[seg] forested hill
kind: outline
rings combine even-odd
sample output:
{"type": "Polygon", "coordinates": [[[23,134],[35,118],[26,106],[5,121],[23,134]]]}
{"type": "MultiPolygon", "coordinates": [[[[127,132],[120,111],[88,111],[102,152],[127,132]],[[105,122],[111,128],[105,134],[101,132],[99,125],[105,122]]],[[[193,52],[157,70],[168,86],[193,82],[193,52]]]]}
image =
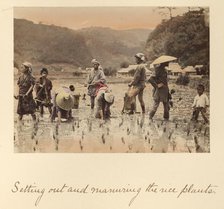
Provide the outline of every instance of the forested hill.
{"type": "Polygon", "coordinates": [[[85,37],[86,43],[92,55],[102,61],[103,66],[113,66],[118,67],[121,63],[125,61],[133,64],[134,59],[133,55],[138,52],[142,52],[145,46],[147,38],[151,31],[150,29],[141,29],[119,30],[115,30],[110,28],[96,27],[86,28],[78,31],[85,37]]]}
{"type": "Polygon", "coordinates": [[[35,24],[31,21],[16,19],[14,19],[14,59],[16,63],[20,63],[24,61],[24,60],[29,61],[35,64],[36,63],[50,64],[57,63],[66,63],[71,64],[77,66],[82,66],[88,63],[92,56],[87,47],[85,41],[84,37],[70,29],[54,26],[50,26],[42,24],[35,24]]]}
{"type": "Polygon", "coordinates": [[[152,60],[163,54],[175,56],[179,58],[179,61],[183,66],[200,64],[207,65],[209,64],[209,27],[207,23],[206,25],[204,11],[200,10],[201,11],[192,11],[188,12],[182,16],[173,17],[172,19],[165,21],[158,25],[154,31],[150,34],[146,44],[146,49],[147,55],[149,60],[152,60]]]}
{"type": "Polygon", "coordinates": [[[14,19],[14,58],[16,65],[21,64],[24,60],[32,62],[35,65],[60,65],[58,64],[68,65],[76,67],[85,67],[91,65],[90,62],[92,58],[96,58],[101,61],[103,67],[118,67],[124,61],[133,62],[133,55],[138,52],[143,50],[148,36],[151,31],[143,29],[123,30],[115,30],[108,28],[94,27],[78,30],[74,30],[62,27],[52,25],[36,24],[30,21],[19,19],[14,19]]]}

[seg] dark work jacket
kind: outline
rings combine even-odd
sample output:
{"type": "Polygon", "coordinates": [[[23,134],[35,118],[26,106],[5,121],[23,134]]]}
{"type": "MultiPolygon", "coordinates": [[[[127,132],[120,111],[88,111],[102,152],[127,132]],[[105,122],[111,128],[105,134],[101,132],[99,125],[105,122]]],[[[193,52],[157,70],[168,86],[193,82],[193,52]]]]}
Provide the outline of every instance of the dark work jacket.
{"type": "Polygon", "coordinates": [[[52,83],[47,77],[46,80],[45,85],[42,87],[41,88],[38,84],[44,85],[43,84],[44,80],[43,77],[40,77],[36,84],[37,95],[38,99],[42,100],[47,99],[51,99],[51,97],[52,83]]]}
{"type": "MultiPolygon", "coordinates": [[[[19,78],[17,84],[19,87],[19,94],[22,95],[26,94],[28,90],[29,90],[31,86],[35,84],[35,78],[30,74],[22,74],[19,78]]],[[[31,90],[30,95],[32,95],[32,91],[31,90]]]]}
{"type": "Polygon", "coordinates": [[[167,70],[165,68],[157,67],[155,70],[154,74],[150,77],[149,81],[154,88],[153,93],[153,97],[155,101],[166,102],[168,102],[169,96],[168,80],[167,75],[167,70]],[[162,87],[158,88],[158,84],[161,83],[164,85],[162,87]]]}

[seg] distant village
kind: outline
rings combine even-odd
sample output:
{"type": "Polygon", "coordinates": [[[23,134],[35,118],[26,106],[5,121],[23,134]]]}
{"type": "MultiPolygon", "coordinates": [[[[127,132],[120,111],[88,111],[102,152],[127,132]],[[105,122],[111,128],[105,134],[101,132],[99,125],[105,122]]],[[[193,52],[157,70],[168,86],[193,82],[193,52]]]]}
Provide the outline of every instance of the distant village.
{"type": "MultiPolygon", "coordinates": [[[[206,74],[205,66],[204,65],[200,65],[181,67],[179,63],[175,62],[171,62],[167,68],[168,74],[170,78],[175,78],[181,75],[187,75],[191,77],[202,77],[200,76],[206,74]]],[[[83,69],[81,67],[77,68],[72,68],[65,65],[65,66],[58,67],[58,69],[53,66],[53,67],[49,67],[50,70],[52,68],[52,71],[58,72],[69,73],[73,73],[73,76],[84,76],[89,73],[92,68],[90,67],[83,69]]],[[[124,77],[128,77],[132,76],[135,72],[137,65],[135,64],[131,64],[127,67],[122,67],[118,70],[117,71],[116,76],[121,78],[124,77]]],[[[146,69],[147,67],[146,76],[149,77],[152,73],[154,69],[154,68],[152,64],[145,63],[146,69]]],[[[14,70],[15,75],[19,73],[19,70],[15,67],[14,70]]],[[[35,66],[34,69],[35,71],[35,66]]]]}
{"type": "MultiPolygon", "coordinates": [[[[204,66],[202,65],[188,66],[184,68],[183,68],[178,64],[180,63],[173,62],[172,63],[171,62],[167,68],[168,74],[168,75],[176,77],[182,74],[193,76],[201,75],[203,74],[204,66]]],[[[118,69],[117,76],[123,77],[121,76],[130,76],[131,73],[130,72],[136,69],[137,65],[130,65],[126,68],[121,68],[119,71],[118,69]]],[[[148,70],[147,69],[146,75],[149,76],[152,74],[153,70],[154,70],[153,65],[145,64],[148,70]]]]}

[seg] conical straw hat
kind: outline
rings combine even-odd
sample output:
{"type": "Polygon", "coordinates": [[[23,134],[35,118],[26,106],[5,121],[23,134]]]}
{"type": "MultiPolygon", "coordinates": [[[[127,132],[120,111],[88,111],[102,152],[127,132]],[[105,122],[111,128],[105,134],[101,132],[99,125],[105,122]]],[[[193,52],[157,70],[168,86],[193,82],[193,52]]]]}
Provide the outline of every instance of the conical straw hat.
{"type": "Polygon", "coordinates": [[[72,108],[74,105],[74,99],[72,95],[68,93],[64,92],[60,92],[56,97],[56,105],[62,109],[67,111],[71,109],[72,109],[72,108]]]}
{"type": "Polygon", "coordinates": [[[167,62],[171,62],[172,61],[177,60],[177,58],[172,56],[163,55],[159,57],[152,62],[153,65],[159,64],[167,62]]]}

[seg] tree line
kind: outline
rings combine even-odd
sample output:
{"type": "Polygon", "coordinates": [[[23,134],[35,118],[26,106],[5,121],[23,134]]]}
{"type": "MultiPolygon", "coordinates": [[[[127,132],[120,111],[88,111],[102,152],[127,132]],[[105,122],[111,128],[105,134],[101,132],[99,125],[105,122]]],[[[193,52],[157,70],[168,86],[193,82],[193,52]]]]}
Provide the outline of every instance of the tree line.
{"type": "Polygon", "coordinates": [[[209,26],[206,21],[206,16],[205,12],[203,8],[199,10],[192,11],[190,10],[182,16],[173,17],[167,20],[163,20],[155,29],[149,36],[146,45],[145,49],[147,56],[149,60],[153,60],[159,56],[165,54],[177,57],[179,62],[183,67],[189,65],[193,66],[202,64],[208,68],[209,64],[209,26]]]}

